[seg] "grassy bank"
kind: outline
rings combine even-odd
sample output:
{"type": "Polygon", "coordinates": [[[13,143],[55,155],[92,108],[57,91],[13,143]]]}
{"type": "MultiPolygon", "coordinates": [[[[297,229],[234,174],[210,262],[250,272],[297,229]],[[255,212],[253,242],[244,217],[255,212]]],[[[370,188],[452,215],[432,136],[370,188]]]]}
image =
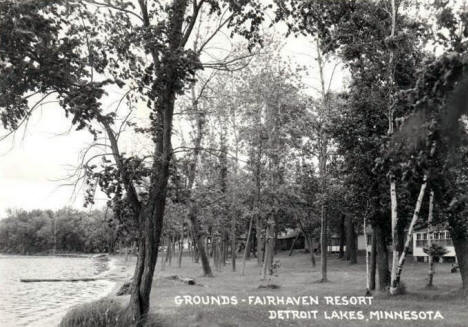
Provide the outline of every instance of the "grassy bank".
{"type": "MultiPolygon", "coordinates": [[[[346,262],[335,258],[329,258],[329,283],[316,283],[320,278],[320,265],[312,269],[307,254],[297,253],[290,257],[285,254],[278,255],[281,265],[278,276],[271,281],[281,287],[277,289],[258,289],[261,284],[258,266],[255,259],[250,260],[247,264],[245,277],[238,272],[232,272],[229,265],[225,266],[222,272],[215,272],[215,278],[201,277],[201,269],[199,265],[192,262],[190,258],[184,258],[183,268],[166,266],[163,272],[160,265],[157,266],[157,276],[152,293],[151,304],[151,313],[158,316],[158,326],[238,326],[242,327],[285,326],[409,326],[464,326],[468,320],[467,301],[465,297],[459,296],[457,291],[460,285],[460,276],[450,272],[450,264],[437,264],[434,289],[425,289],[426,265],[422,263],[407,262],[403,277],[408,294],[390,297],[385,294],[375,294],[371,305],[352,305],[342,306],[326,304],[324,296],[365,296],[365,264],[350,265],[346,262]],[[385,311],[389,312],[402,310],[417,311],[440,311],[444,319],[438,320],[384,320],[368,319],[370,311],[385,311]],[[311,306],[279,305],[249,305],[247,300],[251,296],[317,296],[320,304],[311,306]],[[239,303],[235,305],[212,305],[176,304],[175,296],[216,296],[236,297],[239,303]],[[269,310],[275,311],[282,310],[317,311],[317,319],[299,319],[271,320],[269,310]],[[199,285],[191,286],[178,281],[165,278],[174,274],[195,279],[199,285]],[[332,318],[333,311],[348,312],[343,319],[326,319],[325,314],[332,318]],[[350,311],[362,311],[364,320],[352,320],[350,311]]],[[[115,298],[121,308],[127,304],[128,296],[115,298]]]]}

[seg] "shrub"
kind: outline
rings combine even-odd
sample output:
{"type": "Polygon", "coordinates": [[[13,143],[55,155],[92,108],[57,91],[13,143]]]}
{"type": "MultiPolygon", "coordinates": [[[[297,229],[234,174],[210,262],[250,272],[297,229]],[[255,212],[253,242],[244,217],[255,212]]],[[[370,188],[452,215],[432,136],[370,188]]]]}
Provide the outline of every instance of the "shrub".
{"type": "Polygon", "coordinates": [[[423,248],[424,253],[425,253],[430,256],[433,256],[435,260],[435,262],[437,258],[441,257],[449,252],[446,248],[440,245],[433,243],[432,243],[430,247],[427,246],[423,248]]]}
{"type": "Polygon", "coordinates": [[[115,300],[109,299],[103,299],[98,301],[77,306],[71,309],[64,317],[60,323],[59,327],[106,327],[123,326],[123,325],[119,318],[121,318],[122,308],[115,300]]]}
{"type": "MultiPolygon", "coordinates": [[[[127,311],[115,300],[110,298],[105,298],[98,301],[77,306],[71,309],[64,317],[60,323],[59,327],[131,327],[135,324],[132,323],[127,311]]],[[[156,315],[150,314],[145,325],[147,327],[163,327],[163,322],[156,315]]]]}

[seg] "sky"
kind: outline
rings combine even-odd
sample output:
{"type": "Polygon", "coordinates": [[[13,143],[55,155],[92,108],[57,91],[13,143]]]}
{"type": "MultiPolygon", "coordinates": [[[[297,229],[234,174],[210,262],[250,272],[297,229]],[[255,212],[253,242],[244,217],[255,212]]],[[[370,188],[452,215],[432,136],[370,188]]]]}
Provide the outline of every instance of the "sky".
{"type": "MultiPolygon", "coordinates": [[[[65,178],[76,168],[80,158],[80,154],[92,141],[92,137],[88,131],[75,131],[71,126],[70,119],[66,118],[58,104],[51,99],[33,114],[26,128],[21,129],[14,135],[0,142],[0,219],[4,218],[8,209],[57,209],[66,206],[82,208],[83,204],[83,189],[75,190],[73,184],[74,180],[65,178]]],[[[319,87],[317,66],[314,57],[316,53],[312,40],[303,37],[297,38],[291,36],[285,39],[285,45],[281,53],[282,57],[290,60],[295,64],[307,66],[309,70],[309,76],[305,78],[305,82],[311,89],[319,87]]],[[[339,89],[343,86],[343,74],[338,67],[338,73],[335,73],[332,88],[339,89]]],[[[105,106],[113,106],[120,98],[120,94],[115,93],[110,96],[105,106]]],[[[137,152],[139,143],[129,139],[127,146],[137,152]]],[[[97,207],[104,206],[106,200],[102,194],[98,194],[97,207]]],[[[334,64],[326,65],[325,73],[326,79],[330,76],[334,64]]],[[[285,28],[280,26],[275,28],[276,34],[283,35],[285,28]]],[[[0,137],[8,133],[0,127],[0,137]]]]}

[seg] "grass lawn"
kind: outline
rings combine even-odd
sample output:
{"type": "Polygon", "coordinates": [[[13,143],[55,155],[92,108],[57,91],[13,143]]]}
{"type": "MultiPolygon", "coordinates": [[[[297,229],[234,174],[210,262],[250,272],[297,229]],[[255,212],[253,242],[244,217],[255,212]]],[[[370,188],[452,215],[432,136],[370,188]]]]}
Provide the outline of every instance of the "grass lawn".
{"type": "MultiPolygon", "coordinates": [[[[255,258],[247,262],[245,276],[240,276],[241,261],[238,259],[238,272],[232,272],[229,262],[220,273],[215,271],[215,278],[201,277],[201,266],[193,263],[189,257],[184,257],[183,268],[177,268],[175,259],[172,266],[166,266],[163,272],[159,263],[156,269],[156,278],[151,297],[151,312],[157,315],[163,321],[165,326],[198,326],[202,327],[219,326],[261,327],[266,326],[435,326],[468,326],[468,300],[458,295],[457,291],[461,284],[459,273],[450,273],[450,264],[437,264],[434,282],[436,287],[430,290],[424,288],[428,264],[422,263],[407,262],[403,274],[403,281],[406,286],[407,294],[390,297],[385,294],[373,293],[372,305],[349,305],[345,306],[327,305],[324,296],[365,296],[365,267],[364,258],[360,257],[358,265],[351,265],[333,256],[329,256],[328,283],[318,283],[320,276],[320,260],[314,269],[311,265],[309,256],[297,250],[292,257],[288,257],[286,253],[280,253],[276,257],[281,263],[278,277],[272,278],[272,283],[280,285],[279,289],[261,289],[260,271],[255,258]],[[307,306],[285,305],[270,306],[266,305],[250,305],[241,301],[251,296],[310,296],[319,298],[319,304],[307,306]],[[368,320],[370,311],[395,311],[439,311],[445,319],[439,320],[368,320]],[[197,296],[235,296],[239,303],[235,305],[176,305],[175,296],[197,296]],[[269,319],[269,310],[294,310],[305,311],[318,310],[317,319],[269,319]],[[360,320],[344,319],[324,319],[325,311],[329,316],[335,311],[362,311],[364,319],[360,320]],[[200,285],[191,286],[178,281],[164,278],[173,274],[195,278],[200,285]]],[[[127,296],[119,299],[124,302],[129,301],[127,296]]]]}

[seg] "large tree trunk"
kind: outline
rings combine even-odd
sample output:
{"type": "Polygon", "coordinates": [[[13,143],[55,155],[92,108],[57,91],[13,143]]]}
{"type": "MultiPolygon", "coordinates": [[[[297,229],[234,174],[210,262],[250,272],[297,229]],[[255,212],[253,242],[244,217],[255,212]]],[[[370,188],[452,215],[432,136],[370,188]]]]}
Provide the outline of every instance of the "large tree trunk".
{"type": "MultiPolygon", "coordinates": [[[[154,106],[155,119],[153,123],[155,144],[153,165],[150,180],[150,186],[147,203],[138,214],[139,234],[139,254],[133,280],[129,305],[129,310],[134,324],[138,327],[143,325],[149,310],[149,301],[155,267],[157,260],[166,202],[167,186],[169,175],[169,166],[172,155],[171,139],[172,135],[172,125],[176,94],[180,89],[178,82],[177,66],[172,64],[172,60],[168,60],[171,64],[161,66],[165,71],[165,75],[155,81],[157,89],[162,86],[154,106]]],[[[169,39],[168,43],[169,55],[173,56],[184,44],[183,27],[188,4],[188,0],[175,0],[172,4],[172,10],[168,18],[170,22],[167,35],[169,39]]],[[[138,3],[140,7],[145,27],[150,27],[148,11],[145,1],[139,0],[138,3]]],[[[148,46],[148,50],[152,54],[153,64],[158,65],[160,60],[154,47],[148,46]]],[[[162,58],[164,63],[166,58],[162,58]]]]}
{"type": "Polygon", "coordinates": [[[266,235],[265,246],[265,256],[263,264],[262,275],[262,279],[265,280],[267,274],[272,274],[272,267],[274,252],[274,232],[275,224],[273,220],[269,219],[267,223],[266,235]]]}
{"type": "Polygon", "coordinates": [[[346,216],[346,257],[350,264],[356,264],[357,262],[357,247],[355,225],[353,220],[351,216],[347,215],[349,216],[346,216]]]}
{"type": "Polygon", "coordinates": [[[390,281],[390,277],[388,261],[388,253],[386,240],[381,225],[373,225],[374,234],[376,241],[376,254],[377,260],[378,282],[378,291],[385,291],[389,285],[390,281]]]}
{"type": "Polygon", "coordinates": [[[465,292],[468,292],[468,237],[461,235],[457,235],[460,233],[451,233],[457,259],[460,273],[462,281],[462,287],[465,292]]]}
{"type": "MultiPolygon", "coordinates": [[[[152,286],[154,271],[158,256],[158,251],[163,223],[163,218],[165,207],[165,200],[167,184],[167,177],[161,188],[156,193],[157,197],[153,206],[143,209],[143,217],[145,228],[140,231],[138,255],[138,259],[133,278],[129,307],[131,318],[136,327],[143,326],[149,311],[150,299],[150,295],[152,286]],[[162,195],[160,191],[163,191],[162,195]]],[[[168,176],[168,168],[162,171],[163,175],[168,176]]]]}
{"type": "Polygon", "coordinates": [[[161,108],[159,118],[158,135],[155,152],[155,160],[153,164],[150,189],[149,193],[147,206],[141,210],[140,215],[139,257],[133,280],[129,309],[130,309],[133,322],[139,327],[144,324],[149,308],[149,301],[155,267],[157,260],[166,202],[167,186],[169,175],[169,165],[171,158],[171,144],[172,122],[173,112],[175,100],[175,93],[173,90],[167,92],[165,96],[161,96],[161,103],[157,106],[161,108]]]}

